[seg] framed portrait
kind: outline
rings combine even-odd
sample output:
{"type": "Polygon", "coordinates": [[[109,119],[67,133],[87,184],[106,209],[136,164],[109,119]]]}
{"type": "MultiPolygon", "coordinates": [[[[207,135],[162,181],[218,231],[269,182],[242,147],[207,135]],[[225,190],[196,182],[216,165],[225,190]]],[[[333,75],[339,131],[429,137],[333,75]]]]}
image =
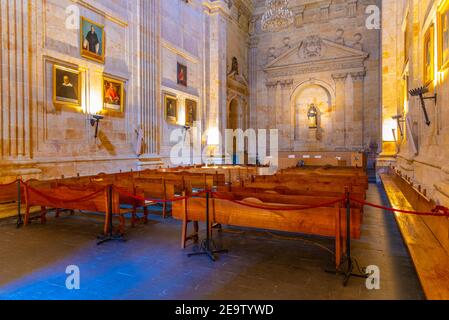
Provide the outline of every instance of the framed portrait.
{"type": "Polygon", "coordinates": [[[80,40],[81,56],[104,64],[105,58],[105,35],[104,26],[96,23],[84,17],[81,17],[80,26],[80,40]]]}
{"type": "Polygon", "coordinates": [[[437,18],[438,24],[438,66],[440,70],[449,67],[449,0],[444,0],[438,8],[438,20],[437,18]]]}
{"type": "Polygon", "coordinates": [[[81,107],[81,76],[79,70],[72,69],[56,65],[53,65],[53,101],[55,105],[67,105],[77,107],[81,107]]]}
{"type": "Polygon", "coordinates": [[[190,127],[194,125],[194,121],[196,121],[197,109],[197,102],[193,100],[187,99],[185,101],[185,122],[186,126],[190,126],[190,127]]]}
{"type": "Polygon", "coordinates": [[[424,47],[423,45],[424,50],[423,55],[424,59],[423,63],[424,67],[424,82],[426,86],[432,83],[434,79],[434,25],[431,25],[427,31],[424,38],[424,47]]]}
{"type": "Polygon", "coordinates": [[[118,112],[124,112],[124,103],[125,97],[124,82],[122,81],[106,77],[103,77],[103,110],[118,112]]]}
{"type": "Polygon", "coordinates": [[[177,97],[169,94],[165,94],[164,97],[164,109],[165,119],[168,123],[173,124],[177,124],[178,120],[178,102],[177,97]]]}
{"type": "Polygon", "coordinates": [[[177,82],[178,84],[183,86],[187,86],[187,68],[186,66],[179,63],[177,65],[177,82]]]}

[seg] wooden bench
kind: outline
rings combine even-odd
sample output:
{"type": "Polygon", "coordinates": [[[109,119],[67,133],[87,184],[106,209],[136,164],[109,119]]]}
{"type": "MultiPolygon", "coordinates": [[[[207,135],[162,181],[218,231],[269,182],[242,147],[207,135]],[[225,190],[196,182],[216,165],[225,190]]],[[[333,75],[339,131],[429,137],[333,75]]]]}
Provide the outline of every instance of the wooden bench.
{"type": "MultiPolygon", "coordinates": [[[[105,215],[104,230],[104,234],[107,234],[109,230],[109,217],[108,213],[110,209],[109,204],[109,192],[107,187],[73,188],[65,187],[53,187],[49,186],[36,188],[24,186],[26,212],[24,224],[28,225],[30,221],[30,208],[33,206],[40,206],[42,210],[40,218],[42,223],[46,223],[46,218],[47,208],[60,208],[84,211],[95,213],[101,213],[105,215]],[[84,199],[81,201],[72,201],[72,200],[84,199]]],[[[120,233],[125,234],[125,222],[124,215],[132,211],[120,208],[119,197],[119,193],[112,191],[112,214],[118,216],[120,221],[120,233]]]]}
{"type": "MultiPolygon", "coordinates": [[[[444,245],[449,243],[449,239],[447,236],[444,244],[444,236],[439,240],[437,229],[445,228],[447,234],[449,227],[449,220],[444,217],[425,217],[414,215],[399,213],[395,213],[395,217],[401,233],[412,259],[424,292],[427,299],[432,300],[449,300],[449,256],[447,250],[445,250],[444,245]]],[[[416,210],[428,212],[432,209],[433,203],[426,201],[421,201],[419,206],[416,202],[413,207],[406,195],[407,193],[411,194],[412,190],[407,190],[407,186],[399,181],[401,178],[393,175],[381,174],[381,179],[391,205],[396,209],[411,211],[416,211],[416,210]]],[[[417,197],[416,194],[410,197],[417,197]]]]}
{"type": "MultiPolygon", "coordinates": [[[[345,251],[346,225],[346,211],[341,202],[331,205],[312,209],[275,211],[268,208],[257,208],[252,206],[267,206],[273,205],[277,207],[282,206],[290,207],[294,204],[306,207],[322,203],[329,199],[325,198],[269,194],[233,193],[219,193],[210,200],[210,224],[215,223],[235,226],[315,235],[319,236],[334,237],[336,250],[335,263],[338,268],[340,264],[342,255],[345,251]],[[243,201],[252,205],[247,206],[226,200],[221,197],[228,199],[231,198],[238,201],[243,201]]],[[[187,227],[189,222],[206,221],[206,197],[195,197],[173,204],[173,217],[183,221],[181,240],[181,245],[184,249],[187,240],[192,237],[187,237],[187,227]]],[[[351,228],[351,238],[360,238],[361,221],[354,213],[351,228]]],[[[198,231],[196,227],[194,237],[198,231]]]]}

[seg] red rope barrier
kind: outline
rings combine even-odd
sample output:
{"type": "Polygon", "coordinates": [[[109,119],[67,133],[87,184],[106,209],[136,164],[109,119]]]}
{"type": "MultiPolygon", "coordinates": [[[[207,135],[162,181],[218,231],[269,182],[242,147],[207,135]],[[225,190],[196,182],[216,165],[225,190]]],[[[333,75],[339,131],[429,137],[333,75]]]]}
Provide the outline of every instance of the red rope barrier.
{"type": "Polygon", "coordinates": [[[391,212],[396,212],[400,213],[416,215],[423,216],[447,217],[449,217],[449,211],[448,209],[441,206],[437,206],[433,211],[434,212],[420,212],[404,210],[396,209],[383,206],[374,204],[369,202],[351,197],[350,200],[357,203],[384,210],[391,212]]]}
{"type": "Polygon", "coordinates": [[[24,182],[20,179],[18,179],[10,183],[6,184],[0,184],[0,188],[5,188],[15,184],[20,181],[22,183],[24,182]]]}
{"type": "Polygon", "coordinates": [[[122,190],[116,187],[114,187],[119,194],[123,196],[125,196],[141,201],[148,201],[158,203],[167,203],[185,200],[193,197],[197,197],[208,192],[210,192],[206,190],[200,192],[194,193],[193,193],[189,196],[184,196],[176,197],[171,199],[163,200],[165,199],[160,199],[146,198],[138,196],[122,190]]]}

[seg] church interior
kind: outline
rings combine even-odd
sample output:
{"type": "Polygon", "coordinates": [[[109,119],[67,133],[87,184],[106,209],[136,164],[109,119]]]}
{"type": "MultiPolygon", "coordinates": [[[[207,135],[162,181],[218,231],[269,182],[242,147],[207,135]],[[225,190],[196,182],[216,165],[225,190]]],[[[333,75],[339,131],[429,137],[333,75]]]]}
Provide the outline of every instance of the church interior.
{"type": "Polygon", "coordinates": [[[449,300],[449,91],[449,0],[2,0],[0,10],[0,300],[449,300]]]}

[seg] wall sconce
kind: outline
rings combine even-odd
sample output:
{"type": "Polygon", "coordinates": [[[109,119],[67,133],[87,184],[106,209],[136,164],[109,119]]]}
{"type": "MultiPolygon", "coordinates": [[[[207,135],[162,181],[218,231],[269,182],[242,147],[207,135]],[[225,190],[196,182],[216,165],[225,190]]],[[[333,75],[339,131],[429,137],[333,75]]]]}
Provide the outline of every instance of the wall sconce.
{"type": "Polygon", "coordinates": [[[94,127],[95,125],[95,140],[98,136],[98,132],[99,124],[100,120],[104,119],[104,116],[98,115],[93,115],[93,117],[90,121],[91,126],[94,127]]]}
{"type": "Polygon", "coordinates": [[[436,105],[437,101],[437,96],[436,92],[434,96],[426,97],[422,96],[430,91],[429,90],[428,87],[421,87],[419,88],[413,89],[409,91],[410,95],[415,97],[419,96],[421,103],[422,108],[426,119],[426,123],[429,127],[431,123],[429,119],[429,117],[426,109],[425,100],[432,99],[433,99],[436,105]]]}
{"type": "Polygon", "coordinates": [[[404,135],[404,131],[403,130],[402,124],[406,122],[405,121],[403,118],[404,116],[402,114],[398,114],[398,115],[392,117],[392,119],[397,121],[397,123],[400,133],[401,137],[405,136],[404,135]]]}

